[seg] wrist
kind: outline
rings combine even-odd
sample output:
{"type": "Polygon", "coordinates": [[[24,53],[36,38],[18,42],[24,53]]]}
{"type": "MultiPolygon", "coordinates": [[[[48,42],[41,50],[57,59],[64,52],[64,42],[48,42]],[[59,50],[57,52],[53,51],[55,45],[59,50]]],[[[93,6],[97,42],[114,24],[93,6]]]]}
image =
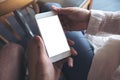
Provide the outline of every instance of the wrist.
{"type": "Polygon", "coordinates": [[[88,27],[90,18],[91,12],[90,10],[87,10],[87,20],[86,25],[87,23],[86,28],[87,30],[88,27]]]}

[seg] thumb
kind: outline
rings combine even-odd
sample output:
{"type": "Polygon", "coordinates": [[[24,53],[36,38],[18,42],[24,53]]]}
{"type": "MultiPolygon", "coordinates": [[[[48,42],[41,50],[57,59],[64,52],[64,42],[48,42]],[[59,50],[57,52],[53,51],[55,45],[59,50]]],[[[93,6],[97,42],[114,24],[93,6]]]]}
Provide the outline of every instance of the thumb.
{"type": "Polygon", "coordinates": [[[37,50],[36,48],[37,52],[37,53],[40,58],[38,59],[42,58],[41,59],[45,57],[49,57],[48,56],[46,52],[44,43],[41,37],[39,36],[38,36],[34,37],[34,38],[36,46],[37,50]]]}
{"type": "Polygon", "coordinates": [[[37,36],[33,37],[33,38],[29,40],[28,45],[27,49],[28,48],[27,52],[28,50],[28,56],[34,58],[32,59],[37,59],[35,60],[39,61],[39,59],[43,61],[45,58],[48,58],[48,56],[46,52],[44,44],[42,38],[40,36],[37,36]]]}
{"type": "Polygon", "coordinates": [[[71,11],[70,12],[69,8],[59,8],[55,6],[50,7],[52,8],[52,10],[58,14],[62,14],[66,15],[70,13],[71,11]]]}
{"type": "Polygon", "coordinates": [[[36,70],[37,67],[41,67],[42,70],[44,68],[46,64],[45,64],[47,59],[47,62],[49,58],[48,57],[46,53],[45,48],[43,41],[40,36],[36,36],[32,38],[28,41],[27,49],[28,63],[28,67],[29,77],[31,80],[35,80],[36,78],[37,73],[36,72],[37,68],[36,70]],[[39,62],[40,65],[38,65],[39,62]]]}

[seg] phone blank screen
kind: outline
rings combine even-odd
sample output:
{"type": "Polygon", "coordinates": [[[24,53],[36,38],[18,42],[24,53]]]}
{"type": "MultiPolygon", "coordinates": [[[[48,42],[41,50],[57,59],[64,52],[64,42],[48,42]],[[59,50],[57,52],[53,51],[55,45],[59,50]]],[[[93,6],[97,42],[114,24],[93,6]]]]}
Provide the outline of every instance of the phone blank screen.
{"type": "Polygon", "coordinates": [[[50,57],[52,57],[62,53],[70,50],[69,45],[68,44],[63,30],[61,24],[57,15],[53,15],[55,16],[44,17],[46,18],[37,19],[37,21],[39,28],[40,33],[44,41],[49,58],[50,57]]]}

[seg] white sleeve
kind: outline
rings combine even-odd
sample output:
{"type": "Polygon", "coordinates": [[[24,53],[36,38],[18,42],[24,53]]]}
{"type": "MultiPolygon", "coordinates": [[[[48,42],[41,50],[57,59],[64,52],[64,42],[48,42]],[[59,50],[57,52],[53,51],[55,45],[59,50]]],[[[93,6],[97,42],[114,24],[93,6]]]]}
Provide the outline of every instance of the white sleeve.
{"type": "Polygon", "coordinates": [[[110,12],[95,10],[91,10],[91,14],[90,19],[88,26],[88,28],[86,32],[87,33],[92,35],[96,35],[95,34],[102,31],[103,32],[113,33],[116,34],[120,34],[120,12],[110,12]]]}

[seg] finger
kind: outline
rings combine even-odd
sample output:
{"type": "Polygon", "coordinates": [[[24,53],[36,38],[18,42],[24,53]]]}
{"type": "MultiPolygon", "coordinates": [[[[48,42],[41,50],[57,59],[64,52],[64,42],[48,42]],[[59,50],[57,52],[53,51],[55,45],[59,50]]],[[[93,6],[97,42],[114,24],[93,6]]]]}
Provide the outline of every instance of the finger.
{"type": "Polygon", "coordinates": [[[32,80],[34,80],[36,75],[36,67],[38,59],[37,60],[38,55],[37,52],[38,54],[37,49],[37,44],[35,38],[36,37],[32,38],[28,41],[27,50],[28,62],[28,66],[29,78],[32,80]]]}
{"type": "Polygon", "coordinates": [[[37,51],[36,51],[37,50],[37,45],[39,45],[36,42],[35,38],[32,38],[28,41],[28,45],[27,45],[27,54],[28,54],[28,59],[29,57],[35,58],[38,55],[36,54],[37,51]],[[33,55],[35,55],[33,56],[33,55]],[[37,45],[36,44],[37,44],[37,45]]]}
{"type": "Polygon", "coordinates": [[[56,6],[52,6],[52,10],[59,14],[66,14],[66,15],[71,13],[69,12],[72,12],[69,7],[67,8],[57,8],[56,6]]]}
{"type": "Polygon", "coordinates": [[[57,68],[62,69],[64,63],[67,62],[68,58],[64,58],[66,59],[63,59],[52,64],[56,65],[57,68]]]}
{"type": "Polygon", "coordinates": [[[75,44],[74,41],[73,41],[69,39],[67,39],[69,45],[71,46],[75,44]]]}
{"type": "Polygon", "coordinates": [[[72,47],[71,48],[71,55],[76,56],[78,54],[76,50],[72,47]]]}
{"type": "Polygon", "coordinates": [[[52,7],[51,5],[51,9],[55,12],[58,13],[59,12],[59,8],[53,5],[52,7]]]}
{"type": "Polygon", "coordinates": [[[33,39],[35,39],[36,44],[39,57],[43,58],[41,57],[46,56],[47,56],[46,49],[45,51],[45,46],[41,37],[39,36],[37,36],[33,39]]]}
{"type": "Polygon", "coordinates": [[[37,61],[39,61],[42,60],[43,61],[45,58],[47,58],[48,56],[47,57],[46,50],[45,50],[45,47],[43,41],[40,36],[36,36],[31,39],[28,44],[28,52],[32,58],[32,56],[37,56],[33,58],[38,60],[37,61]],[[41,59],[39,60],[39,59],[41,59]],[[42,59],[43,59],[43,60],[42,59]]]}
{"type": "Polygon", "coordinates": [[[70,56],[68,59],[68,65],[69,67],[73,67],[73,60],[70,56]]]}

